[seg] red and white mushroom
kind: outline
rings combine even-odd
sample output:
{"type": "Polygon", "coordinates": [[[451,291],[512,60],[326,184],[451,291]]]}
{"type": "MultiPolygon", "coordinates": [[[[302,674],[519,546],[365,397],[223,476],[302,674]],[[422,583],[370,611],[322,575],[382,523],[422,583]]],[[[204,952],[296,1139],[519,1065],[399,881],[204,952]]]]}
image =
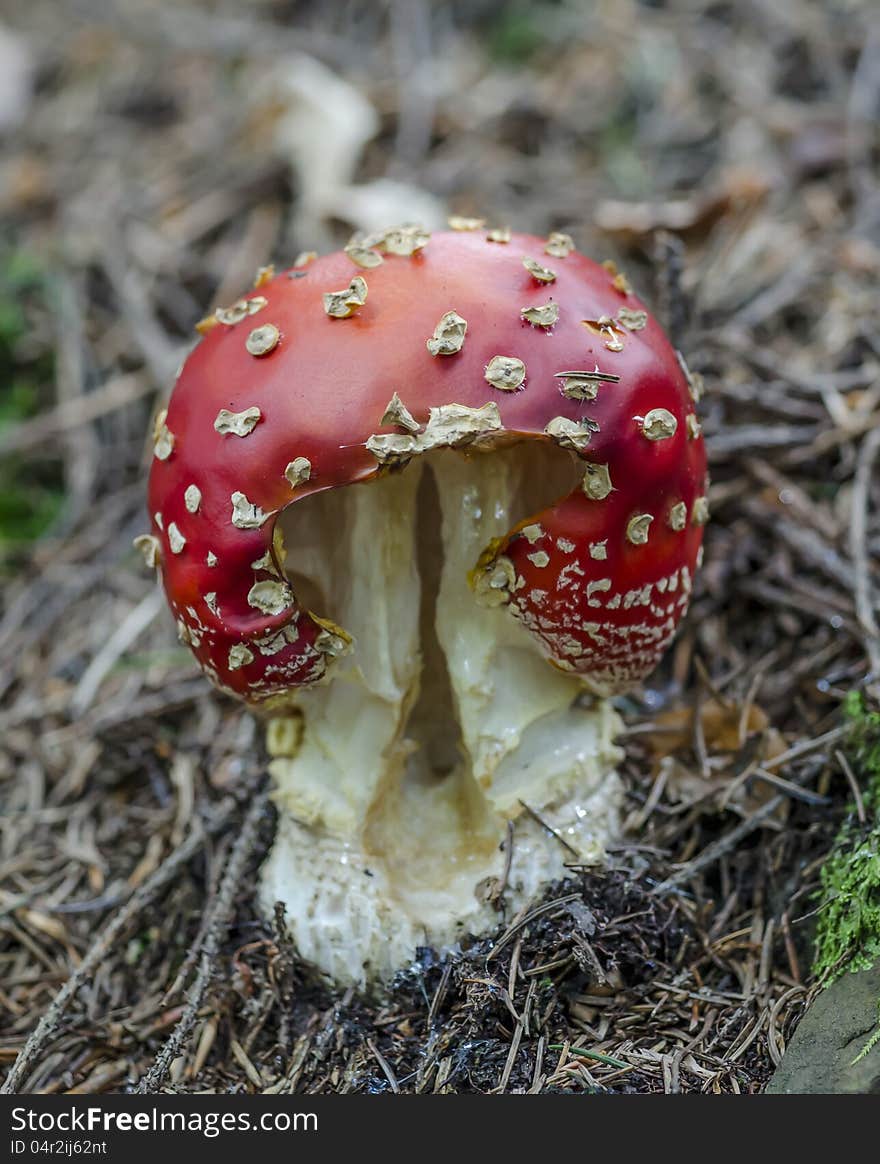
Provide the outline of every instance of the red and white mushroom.
{"type": "Polygon", "coordinates": [[[474,886],[502,873],[507,821],[516,820],[507,897],[521,901],[575,858],[524,809],[526,804],[589,861],[616,827],[615,714],[606,700],[577,699],[581,692],[611,696],[652,671],[686,609],[707,514],[705,449],[694,407],[699,385],[614,265],[600,266],[577,252],[568,236],[535,237],[483,229],[479,221],[458,219],[448,234],[404,227],[356,240],[340,254],[302,257],[288,272],[261,272],[253,292],[199,324],[203,338],[185,363],[157,432],[149,492],[153,531],[141,544],[160,571],[182,637],[214,683],[267,712],[280,818],[278,837],[263,877],[266,900],[287,900],[301,950],[340,980],[386,974],[423,942],[447,943],[497,917],[474,886]]]}

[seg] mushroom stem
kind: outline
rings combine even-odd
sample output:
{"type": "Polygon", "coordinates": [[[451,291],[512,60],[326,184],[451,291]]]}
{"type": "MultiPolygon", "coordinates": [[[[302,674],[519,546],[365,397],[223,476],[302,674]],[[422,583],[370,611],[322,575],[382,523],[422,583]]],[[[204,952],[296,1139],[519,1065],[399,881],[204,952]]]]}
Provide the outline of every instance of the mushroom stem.
{"type": "Polygon", "coordinates": [[[269,734],[279,818],[277,840],[263,873],[263,902],[285,901],[299,951],[340,982],[384,978],[409,961],[419,945],[449,946],[469,932],[482,932],[501,919],[491,900],[506,867],[508,822],[515,822],[504,904],[514,910],[564,872],[567,863],[601,861],[604,842],[616,833],[620,786],[613,771],[620,754],[612,741],[620,723],[609,702],[584,700],[578,677],[549,666],[532,637],[503,606],[479,606],[467,580],[486,545],[572,488],[578,467],[557,447],[529,441],[487,454],[441,450],[415,458],[406,469],[350,488],[317,495],[288,510],[286,540],[297,547],[293,588],[307,578],[321,615],[334,619],[355,637],[352,653],[336,661],[325,684],[295,693],[296,716],[274,721],[269,734]],[[555,837],[525,810],[525,804],[556,830],[555,837]]]}

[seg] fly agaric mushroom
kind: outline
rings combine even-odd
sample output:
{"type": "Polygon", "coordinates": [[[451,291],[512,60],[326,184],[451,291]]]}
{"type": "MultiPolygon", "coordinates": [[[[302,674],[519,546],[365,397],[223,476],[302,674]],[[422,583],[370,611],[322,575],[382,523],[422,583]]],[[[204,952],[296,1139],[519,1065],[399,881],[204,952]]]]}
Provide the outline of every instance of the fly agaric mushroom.
{"type": "Polygon", "coordinates": [[[280,825],[261,881],[263,902],[285,901],[301,953],[341,982],[386,977],[424,943],[443,945],[496,924],[498,895],[517,907],[572,863],[596,861],[618,825],[617,716],[607,698],[653,670],[686,608],[707,514],[705,450],[694,408],[699,386],[618,271],[578,255],[567,235],[542,240],[457,219],[458,230],[433,236],[410,226],[354,241],[342,254],[304,257],[278,275],[263,269],[255,292],[200,323],[203,339],[185,363],[156,435],[149,494],[154,531],[141,544],[159,569],[181,636],[213,683],[265,712],[280,825]]]}

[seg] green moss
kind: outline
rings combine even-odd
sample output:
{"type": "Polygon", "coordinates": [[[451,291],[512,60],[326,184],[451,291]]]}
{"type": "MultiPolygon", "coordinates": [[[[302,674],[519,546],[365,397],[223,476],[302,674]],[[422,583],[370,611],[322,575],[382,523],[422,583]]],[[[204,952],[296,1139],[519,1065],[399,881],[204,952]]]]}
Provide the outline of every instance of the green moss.
{"type": "Polygon", "coordinates": [[[822,896],[816,939],[814,972],[829,982],[844,972],[869,968],[880,958],[880,712],[869,710],[861,692],[851,692],[844,705],[845,715],[853,727],[847,743],[847,752],[862,791],[866,820],[862,825],[853,811],[841,829],[821,874],[822,896]]]}
{"type": "MultiPolygon", "coordinates": [[[[863,825],[853,811],[841,829],[821,873],[821,902],[815,947],[814,972],[826,985],[844,973],[868,969],[880,958],[880,712],[869,710],[861,692],[851,692],[844,703],[844,712],[852,727],[847,746],[847,753],[861,789],[866,819],[863,825]]],[[[853,1062],[858,1062],[880,1042],[880,1003],[878,999],[878,1024],[853,1062]]]]}
{"type": "Polygon", "coordinates": [[[491,60],[501,63],[516,66],[526,64],[545,44],[545,37],[539,14],[531,4],[515,3],[503,8],[487,30],[487,46],[491,60]]]}
{"type": "MultiPolygon", "coordinates": [[[[51,404],[54,367],[50,338],[46,333],[45,321],[50,312],[50,291],[48,275],[37,257],[0,237],[0,434],[36,415],[51,404]]],[[[9,566],[11,554],[46,532],[59,515],[64,501],[62,467],[56,450],[48,448],[35,456],[10,453],[0,458],[0,578],[9,566]]]]}

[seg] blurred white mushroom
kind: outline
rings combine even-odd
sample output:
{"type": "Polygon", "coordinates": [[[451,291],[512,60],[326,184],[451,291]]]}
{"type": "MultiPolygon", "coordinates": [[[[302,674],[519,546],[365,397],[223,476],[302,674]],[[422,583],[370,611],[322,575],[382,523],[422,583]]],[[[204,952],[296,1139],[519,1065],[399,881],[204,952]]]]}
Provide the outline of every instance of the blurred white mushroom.
{"type": "Polygon", "coordinates": [[[24,120],[31,104],[35,66],[32,50],[25,38],[0,23],[0,133],[12,130],[24,120]]]}
{"type": "Polygon", "coordinates": [[[367,184],[352,186],[339,192],[336,199],[329,204],[331,215],[350,223],[357,230],[369,233],[383,229],[390,222],[416,222],[430,230],[442,229],[446,221],[446,209],[441,201],[428,192],[406,183],[387,178],[381,178],[367,184]]]}
{"type": "Polygon", "coordinates": [[[415,185],[383,177],[367,184],[355,184],[355,175],[365,147],[380,130],[380,118],[374,107],[356,86],[310,56],[299,54],[282,58],[266,73],[258,97],[282,110],[275,126],[275,147],[290,161],[299,191],[294,227],[297,235],[319,246],[330,244],[326,223],[330,219],[341,219],[355,230],[368,232],[393,221],[418,221],[430,229],[443,225],[447,210],[441,201],[415,185]]]}

